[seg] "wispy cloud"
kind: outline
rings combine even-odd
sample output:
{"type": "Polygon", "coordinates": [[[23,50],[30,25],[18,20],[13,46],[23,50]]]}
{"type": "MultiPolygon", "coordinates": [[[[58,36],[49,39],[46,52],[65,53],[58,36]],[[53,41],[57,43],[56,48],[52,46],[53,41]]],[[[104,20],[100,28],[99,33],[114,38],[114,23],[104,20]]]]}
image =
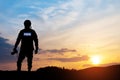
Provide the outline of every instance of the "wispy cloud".
{"type": "MultiPolygon", "coordinates": [[[[21,0],[23,1],[16,2],[14,6],[11,8],[13,8],[12,11],[14,13],[7,12],[10,14],[16,15],[17,16],[7,17],[8,19],[5,20],[9,20],[9,24],[11,21],[12,25],[10,26],[14,26],[14,25],[18,26],[20,25],[19,29],[21,29],[22,23],[24,20],[25,19],[31,19],[34,25],[33,25],[38,32],[45,32],[41,34],[44,34],[49,31],[55,32],[59,35],[61,31],[64,31],[74,27],[77,27],[73,25],[75,25],[79,23],[86,23],[86,21],[90,21],[99,18],[97,17],[102,17],[115,13],[120,10],[116,10],[120,7],[117,5],[115,5],[119,2],[118,0],[112,1],[105,0],[107,1],[101,0],[78,0],[80,1],[74,0],[68,0],[64,1],[64,0],[59,1],[56,3],[52,3],[52,1],[47,2],[48,1],[41,1],[35,0],[34,2],[30,0],[28,1],[21,0]],[[49,5],[48,4],[50,3],[49,2],[53,4],[49,5]],[[42,6],[40,5],[44,5],[44,7],[42,6]],[[18,13],[15,12],[19,11],[18,12],[18,13]],[[14,23],[12,22],[15,21],[14,23]],[[19,7],[18,5],[19,3],[19,7]],[[22,7],[21,5],[22,3],[22,7]],[[112,3],[113,2],[115,3],[112,3]],[[103,6],[105,7],[102,7],[103,6]],[[19,12],[20,11],[22,12],[19,12]],[[43,27],[40,27],[41,26],[43,27]]],[[[54,34],[55,33],[50,33],[49,36],[54,34]]],[[[7,15],[2,15],[5,16],[7,15]]]]}
{"type": "Polygon", "coordinates": [[[102,66],[107,66],[116,65],[120,65],[120,63],[113,62],[111,63],[102,64],[102,66]]]}
{"type": "Polygon", "coordinates": [[[86,55],[82,55],[84,56],[77,57],[65,58],[48,58],[48,60],[55,60],[63,62],[75,62],[88,61],[89,59],[90,58],[86,55]]]}
{"type": "MultiPolygon", "coordinates": [[[[120,65],[120,63],[113,62],[111,63],[112,62],[109,63],[101,64],[98,66],[103,67],[115,65],[120,65]]],[[[81,66],[83,67],[87,67],[85,68],[92,67],[94,66],[91,64],[85,64],[83,65],[81,66]]]]}
{"type": "Polygon", "coordinates": [[[74,50],[71,49],[64,48],[60,49],[55,49],[47,50],[43,50],[41,49],[39,53],[42,54],[42,53],[45,54],[46,53],[50,53],[55,54],[56,53],[63,54],[67,52],[77,52],[77,51],[73,49],[74,50]]]}

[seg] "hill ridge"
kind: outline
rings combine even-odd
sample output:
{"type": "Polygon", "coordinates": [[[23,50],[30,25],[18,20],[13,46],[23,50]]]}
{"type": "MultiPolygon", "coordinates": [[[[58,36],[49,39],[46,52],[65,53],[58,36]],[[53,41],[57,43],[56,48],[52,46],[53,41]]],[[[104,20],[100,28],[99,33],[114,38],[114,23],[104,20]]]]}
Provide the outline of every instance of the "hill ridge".
{"type": "Polygon", "coordinates": [[[37,69],[38,70],[30,72],[24,71],[19,72],[15,71],[0,71],[1,78],[0,79],[0,80],[4,79],[2,80],[120,80],[120,65],[111,65],[113,66],[101,67],[93,67],[81,70],[69,69],[67,69],[59,67],[53,66],[49,66],[37,69]]]}

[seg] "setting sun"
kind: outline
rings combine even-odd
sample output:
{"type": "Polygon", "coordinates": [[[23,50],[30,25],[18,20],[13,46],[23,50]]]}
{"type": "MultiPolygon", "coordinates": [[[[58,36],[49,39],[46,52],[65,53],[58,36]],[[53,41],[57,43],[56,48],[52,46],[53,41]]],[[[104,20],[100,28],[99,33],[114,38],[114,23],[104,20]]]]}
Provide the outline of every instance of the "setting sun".
{"type": "Polygon", "coordinates": [[[96,65],[100,64],[101,60],[100,56],[95,55],[97,56],[92,56],[91,59],[92,64],[96,65]]]}

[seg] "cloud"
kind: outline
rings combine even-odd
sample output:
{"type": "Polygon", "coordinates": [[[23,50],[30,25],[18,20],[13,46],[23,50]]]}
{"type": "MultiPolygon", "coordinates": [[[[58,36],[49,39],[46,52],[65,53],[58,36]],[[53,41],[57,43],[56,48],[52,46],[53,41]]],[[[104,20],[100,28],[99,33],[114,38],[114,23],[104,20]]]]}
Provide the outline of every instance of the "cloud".
{"type": "Polygon", "coordinates": [[[2,37],[0,37],[0,50],[1,48],[0,54],[5,53],[7,53],[5,52],[11,48],[13,46],[7,43],[8,39],[6,39],[2,37]]]}
{"type": "MultiPolygon", "coordinates": [[[[113,63],[109,63],[101,64],[98,66],[103,67],[115,65],[120,65],[120,63],[114,62],[113,63]]],[[[83,64],[82,67],[87,67],[85,68],[92,67],[94,66],[91,64],[83,64]]]]}
{"type": "Polygon", "coordinates": [[[48,58],[48,60],[55,60],[63,62],[76,62],[85,61],[89,60],[89,56],[85,55],[78,57],[65,58],[48,58]]]}
{"type": "Polygon", "coordinates": [[[13,58],[12,57],[10,54],[13,47],[14,46],[6,42],[9,40],[2,37],[0,37],[0,63],[1,63],[5,62],[10,61],[15,59],[13,58]]]}
{"type": "Polygon", "coordinates": [[[57,53],[62,54],[68,52],[77,52],[77,50],[71,49],[64,48],[60,49],[56,49],[46,50],[42,50],[41,48],[40,53],[40,54],[44,53],[42,54],[49,53],[57,53]]]}
{"type": "MultiPolygon", "coordinates": [[[[35,25],[33,25],[35,29],[39,32],[39,36],[42,36],[42,40],[45,41],[44,39],[48,40],[48,39],[49,37],[47,36],[50,36],[51,39],[54,34],[59,35],[61,35],[61,32],[64,31],[71,29],[69,28],[73,28],[77,27],[76,24],[80,23],[84,23],[87,21],[95,20],[93,19],[96,18],[103,16],[104,17],[105,15],[103,14],[112,14],[112,12],[114,12],[119,11],[117,7],[119,5],[115,5],[116,3],[120,3],[115,0],[113,4],[112,2],[107,0],[104,5],[104,0],[69,0],[64,1],[66,0],[54,1],[58,3],[55,3],[51,1],[43,1],[35,0],[34,2],[31,0],[27,1],[21,0],[23,1],[18,1],[11,6],[13,6],[12,9],[13,15],[17,15],[11,17],[11,15],[5,19],[4,24],[9,21],[11,24],[6,25],[11,27],[14,26],[21,26],[13,29],[14,28],[10,28],[14,32],[19,29],[23,25],[19,25],[23,22],[24,19],[28,18],[32,20],[35,25]],[[46,37],[45,39],[44,36],[48,37],[47,39],[46,37]],[[111,5],[112,5],[112,7],[108,7],[111,5]],[[22,7],[21,5],[22,3],[22,7]],[[105,7],[102,7],[103,6],[105,7]],[[41,26],[43,27],[40,27],[41,26]]],[[[0,31],[8,32],[11,31],[11,30],[5,29],[0,31]]],[[[9,13],[9,14],[4,15],[4,14],[1,16],[5,16],[10,14],[11,9],[10,11],[6,12],[9,13]]],[[[9,34],[13,36],[15,34],[11,32],[11,34],[6,33],[6,34],[10,35],[9,34]]],[[[1,28],[6,28],[5,26],[1,28]]],[[[11,1],[9,2],[14,2],[12,1],[11,1]]],[[[79,26],[81,26],[80,24],[79,26]]],[[[14,36],[13,38],[15,38],[14,36]]],[[[41,43],[43,43],[42,41],[41,43]]]]}
{"type": "Polygon", "coordinates": [[[110,63],[102,64],[102,66],[107,66],[116,65],[120,65],[120,63],[114,62],[110,63]]]}

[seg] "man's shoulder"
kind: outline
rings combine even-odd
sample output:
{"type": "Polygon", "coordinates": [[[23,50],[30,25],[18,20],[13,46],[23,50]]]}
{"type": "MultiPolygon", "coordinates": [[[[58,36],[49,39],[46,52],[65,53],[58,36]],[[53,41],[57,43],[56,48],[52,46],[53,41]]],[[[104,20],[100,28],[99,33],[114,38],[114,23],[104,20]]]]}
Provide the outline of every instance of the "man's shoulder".
{"type": "Polygon", "coordinates": [[[34,29],[29,29],[30,32],[35,33],[36,33],[34,29]]]}
{"type": "Polygon", "coordinates": [[[23,29],[19,31],[21,32],[25,32],[30,31],[31,32],[35,32],[35,30],[33,29],[23,29]]]}
{"type": "Polygon", "coordinates": [[[26,31],[25,30],[25,29],[21,29],[20,32],[26,31]]]}
{"type": "Polygon", "coordinates": [[[23,29],[19,31],[19,33],[23,33],[24,31],[24,29],[23,29]]]}
{"type": "Polygon", "coordinates": [[[35,32],[35,30],[34,29],[30,29],[30,30],[35,32]]]}

